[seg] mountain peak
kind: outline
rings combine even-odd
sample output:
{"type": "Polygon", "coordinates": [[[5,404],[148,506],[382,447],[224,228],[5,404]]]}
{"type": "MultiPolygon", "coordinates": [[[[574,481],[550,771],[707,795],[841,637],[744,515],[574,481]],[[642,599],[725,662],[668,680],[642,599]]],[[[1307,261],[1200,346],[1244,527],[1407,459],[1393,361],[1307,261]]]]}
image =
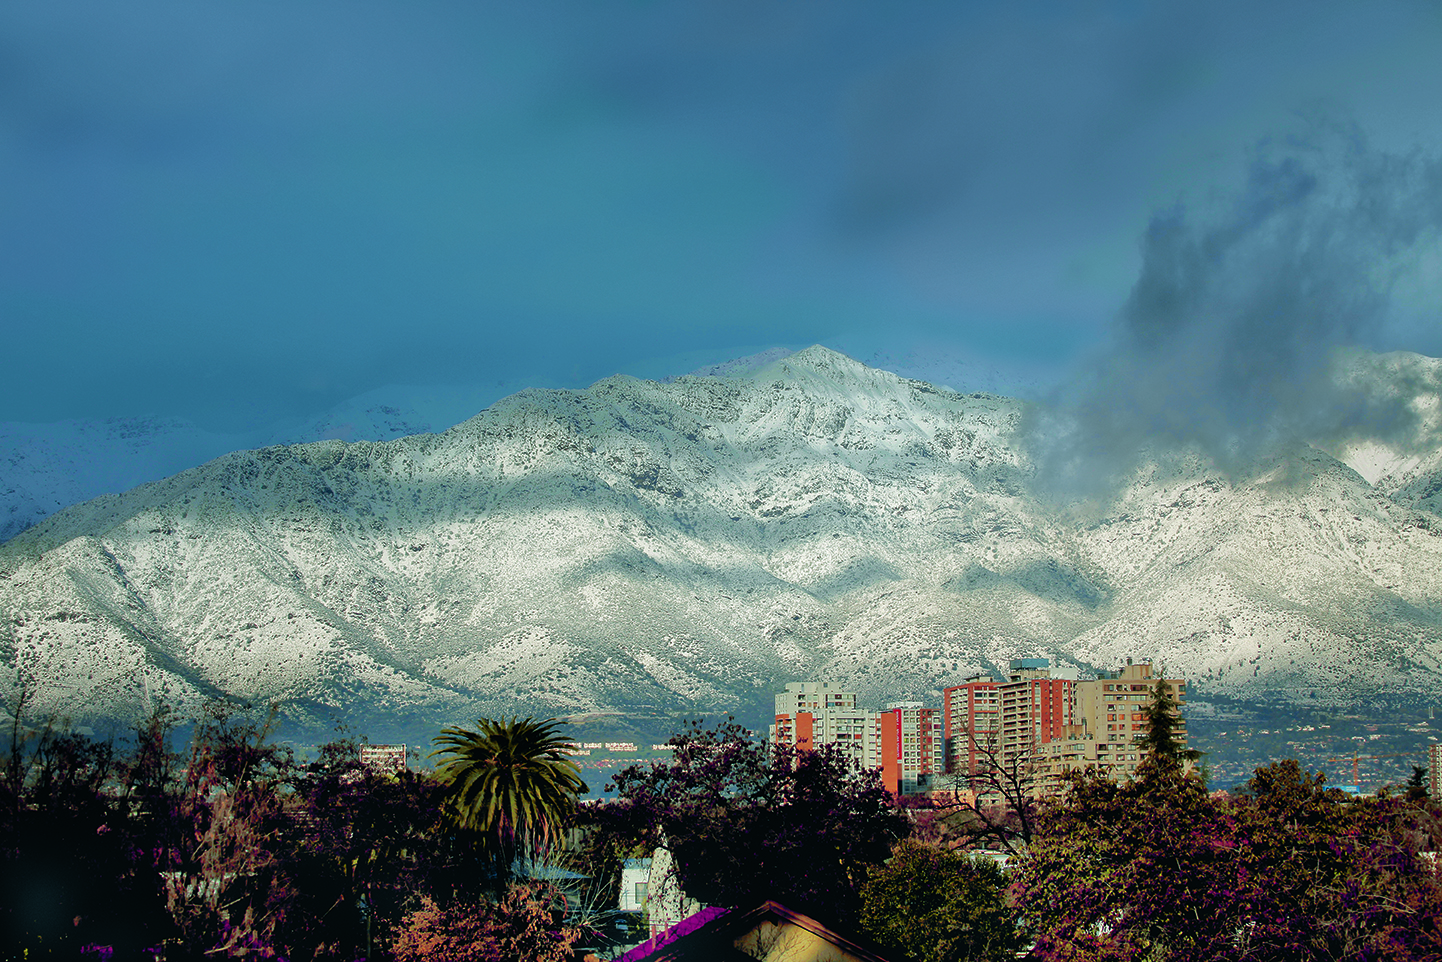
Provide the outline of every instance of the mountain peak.
{"type": "Polygon", "coordinates": [[[839,351],[817,344],[775,360],[752,375],[757,381],[791,380],[821,383],[832,389],[842,390],[881,382],[899,384],[903,380],[898,375],[869,366],[839,351]]]}

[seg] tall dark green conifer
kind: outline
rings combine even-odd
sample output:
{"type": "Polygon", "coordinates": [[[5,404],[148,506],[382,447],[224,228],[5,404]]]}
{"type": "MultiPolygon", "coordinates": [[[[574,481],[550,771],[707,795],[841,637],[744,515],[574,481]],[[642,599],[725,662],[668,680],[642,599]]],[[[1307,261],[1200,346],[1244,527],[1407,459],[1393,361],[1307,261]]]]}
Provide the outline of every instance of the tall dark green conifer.
{"type": "Polygon", "coordinates": [[[1180,708],[1171,686],[1164,677],[1158,677],[1151,691],[1151,698],[1144,712],[1149,727],[1142,745],[1146,756],[1138,771],[1139,778],[1148,779],[1181,772],[1187,762],[1195,761],[1202,753],[1184,747],[1177,734],[1182,722],[1180,708]]]}
{"type": "Polygon", "coordinates": [[[1412,774],[1404,785],[1405,797],[1410,801],[1422,801],[1429,798],[1429,790],[1428,767],[1413,765],[1412,774]]]}

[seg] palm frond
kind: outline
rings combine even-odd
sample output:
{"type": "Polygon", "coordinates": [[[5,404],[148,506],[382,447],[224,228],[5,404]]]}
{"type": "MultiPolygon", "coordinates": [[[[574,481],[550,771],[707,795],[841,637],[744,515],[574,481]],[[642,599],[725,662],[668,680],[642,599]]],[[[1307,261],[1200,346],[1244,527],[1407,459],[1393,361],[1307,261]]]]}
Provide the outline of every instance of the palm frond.
{"type": "Polygon", "coordinates": [[[536,857],[559,841],[573,814],[577,795],[586,790],[577,766],[568,753],[575,743],[559,732],[559,719],[503,718],[499,720],[477,719],[475,731],[456,726],[446,727],[434,741],[437,747],[430,755],[441,756],[437,774],[450,784],[449,809],[460,825],[477,832],[487,843],[499,863],[520,855],[536,857]]]}

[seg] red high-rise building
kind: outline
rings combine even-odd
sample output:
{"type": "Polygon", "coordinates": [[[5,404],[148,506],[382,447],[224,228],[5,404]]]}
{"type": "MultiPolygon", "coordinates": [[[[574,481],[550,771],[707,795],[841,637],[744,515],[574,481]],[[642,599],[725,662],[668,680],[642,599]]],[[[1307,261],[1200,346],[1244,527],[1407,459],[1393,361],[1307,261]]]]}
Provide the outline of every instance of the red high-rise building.
{"type": "Polygon", "coordinates": [[[890,704],[886,710],[878,714],[879,746],[879,761],[883,784],[895,794],[908,794],[927,790],[934,777],[944,771],[944,758],[941,714],[936,708],[926,708],[919,701],[890,704]]]}
{"type": "Polygon", "coordinates": [[[1000,744],[1000,685],[993,677],[977,675],[967,679],[963,684],[947,688],[943,692],[943,733],[945,768],[947,773],[969,779],[987,764],[999,758],[1000,744]]]}

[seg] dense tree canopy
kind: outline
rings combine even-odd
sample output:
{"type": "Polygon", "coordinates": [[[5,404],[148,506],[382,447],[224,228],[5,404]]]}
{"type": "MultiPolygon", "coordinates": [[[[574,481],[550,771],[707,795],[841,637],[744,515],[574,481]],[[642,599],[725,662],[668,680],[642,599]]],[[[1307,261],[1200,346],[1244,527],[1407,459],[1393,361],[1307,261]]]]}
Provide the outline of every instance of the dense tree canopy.
{"type": "Polygon", "coordinates": [[[843,754],[828,749],[799,752],[782,747],[767,749],[733,721],[707,728],[695,722],[671,741],[674,756],[669,763],[630,767],[614,777],[615,802],[596,811],[602,830],[641,848],[664,844],[674,855],[686,895],[710,905],[739,906],[770,898],[830,920],[852,923],[859,909],[859,893],[869,867],[887,860],[893,844],[910,833],[910,820],[898,810],[874,771],[862,771],[843,754]]]}
{"type": "MultiPolygon", "coordinates": [[[[15,705],[8,749],[0,758],[0,942],[7,957],[153,959],[160,948],[171,961],[239,957],[349,960],[386,957],[398,934],[410,931],[423,897],[446,913],[483,902],[488,867],[442,812],[447,786],[426,772],[379,775],[358,762],[358,744],[348,738],[323,747],[315,761],[304,763],[272,739],[274,716],[215,704],[194,724],[184,753],[175,751],[175,717],[162,707],[129,737],[107,742],[47,724],[28,725],[15,705]]],[[[528,937],[524,926],[501,926],[494,933],[498,941],[528,937]]]]}
{"type": "Polygon", "coordinates": [[[909,957],[918,962],[977,962],[1012,959],[1025,942],[1015,923],[1015,914],[1005,898],[1006,878],[1001,866],[992,859],[907,839],[897,845],[889,862],[872,868],[861,892],[860,930],[898,958],[909,957]]]}
{"type": "Polygon", "coordinates": [[[549,885],[534,882],[511,884],[498,900],[458,900],[447,907],[439,905],[429,896],[423,896],[416,908],[401,921],[394,947],[395,962],[563,962],[572,958],[570,947],[582,935],[577,928],[565,924],[564,899],[549,885]]]}
{"type": "MultiPolygon", "coordinates": [[[[580,807],[594,905],[613,906],[617,858],[669,846],[688,894],[708,904],[734,906],[772,898],[926,960],[981,958],[1006,950],[1016,909],[1039,958],[1392,962],[1442,958],[1442,887],[1429,856],[1442,842],[1437,808],[1418,790],[1362,799],[1343,794],[1289,760],[1260,768],[1240,796],[1212,793],[1187,769],[1177,738],[1155,737],[1134,781],[1116,785],[1092,773],[1075,775],[1064,798],[1042,806],[1031,845],[1002,882],[993,866],[944,849],[966,834],[939,835],[939,845],[903,844],[913,824],[876,779],[835,753],[769,750],[733,723],[707,728],[695,723],[673,740],[670,762],[631,767],[616,776],[612,802],[580,807]]],[[[305,763],[273,738],[273,716],[213,706],[193,727],[182,752],[171,713],[159,711],[128,737],[106,742],[60,727],[14,721],[0,764],[0,943],[14,956],[150,959],[160,945],[170,960],[247,956],[338,960],[442,957],[564,957],[576,934],[576,896],[523,881],[493,889],[494,847],[478,848],[452,817],[455,785],[421,771],[379,775],[359,763],[357,743],[341,739],[305,763]]],[[[549,832],[571,815],[562,805],[549,832]]]]}
{"type": "MultiPolygon", "coordinates": [[[[1073,960],[1171,959],[1176,960],[1421,960],[1441,957],[1442,889],[1429,861],[1418,853],[1437,849],[1437,821],[1431,807],[1395,797],[1356,799],[1324,786],[1322,776],[1305,775],[1294,760],[1261,767],[1240,798],[1209,794],[1198,777],[1184,770],[1182,753],[1174,739],[1155,737],[1134,781],[1116,785],[1091,772],[1075,776],[1064,799],[1044,810],[1033,844],[1018,868],[1018,895],[1023,917],[1036,936],[1038,957],[1073,960]]],[[[1164,703],[1166,692],[1157,692],[1152,709],[1164,703]]]]}

